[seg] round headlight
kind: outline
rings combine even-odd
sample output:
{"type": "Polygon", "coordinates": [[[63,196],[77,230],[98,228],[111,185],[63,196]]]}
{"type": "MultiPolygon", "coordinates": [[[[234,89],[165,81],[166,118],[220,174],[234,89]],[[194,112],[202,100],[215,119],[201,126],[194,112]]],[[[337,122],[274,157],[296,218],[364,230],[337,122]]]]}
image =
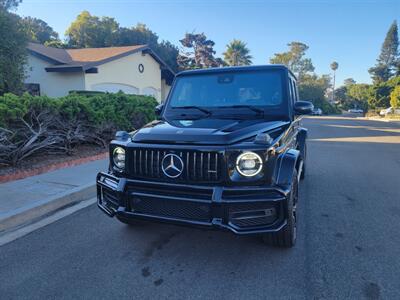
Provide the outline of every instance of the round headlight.
{"type": "Polygon", "coordinates": [[[245,152],[238,156],[238,157],[236,161],[236,168],[239,173],[243,176],[247,177],[251,177],[256,175],[261,171],[263,163],[261,157],[257,154],[253,152],[245,152]]]}
{"type": "Polygon", "coordinates": [[[116,147],[113,151],[113,161],[115,166],[120,169],[124,169],[125,167],[125,151],[124,149],[120,147],[116,147]]]}

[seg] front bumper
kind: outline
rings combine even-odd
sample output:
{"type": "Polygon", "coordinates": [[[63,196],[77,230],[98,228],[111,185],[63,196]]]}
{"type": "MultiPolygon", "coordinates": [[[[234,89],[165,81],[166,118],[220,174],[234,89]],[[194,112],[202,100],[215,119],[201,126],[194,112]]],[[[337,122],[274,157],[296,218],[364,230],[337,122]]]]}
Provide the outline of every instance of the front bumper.
{"type": "Polygon", "coordinates": [[[207,186],[176,184],[144,181],[121,178],[105,173],[98,173],[97,178],[97,203],[100,209],[111,217],[115,216],[125,219],[140,219],[221,229],[232,231],[236,234],[257,234],[280,231],[287,223],[286,207],[289,191],[276,187],[237,187],[207,186]]]}

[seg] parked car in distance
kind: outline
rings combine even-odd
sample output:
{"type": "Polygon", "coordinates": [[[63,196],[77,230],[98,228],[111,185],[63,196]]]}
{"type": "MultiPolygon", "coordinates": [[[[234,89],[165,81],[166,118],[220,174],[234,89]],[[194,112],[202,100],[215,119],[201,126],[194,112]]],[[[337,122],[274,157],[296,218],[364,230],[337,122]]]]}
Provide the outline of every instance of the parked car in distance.
{"type": "Polygon", "coordinates": [[[319,108],[314,108],[313,112],[312,110],[312,115],[314,115],[321,116],[322,114],[322,110],[319,108]]]}
{"type": "Polygon", "coordinates": [[[379,116],[386,116],[388,114],[400,114],[400,109],[395,109],[392,107],[388,107],[390,108],[382,109],[379,114],[381,115],[379,116]]]}
{"type": "Polygon", "coordinates": [[[351,113],[363,113],[365,112],[361,109],[349,109],[348,112],[351,113]]]}
{"type": "Polygon", "coordinates": [[[102,211],[124,223],[134,225],[137,219],[227,230],[239,235],[260,235],[266,243],[282,247],[293,247],[297,236],[297,208],[305,201],[299,201],[298,184],[305,177],[307,129],[301,127],[301,116],[313,112],[312,102],[298,100],[296,77],[285,66],[271,65],[204,69],[185,71],[177,75],[167,100],[156,108],[158,119],[131,133],[123,131],[118,133],[110,145],[110,171],[97,174],[97,204],[102,211]]]}
{"type": "Polygon", "coordinates": [[[392,107],[388,107],[390,108],[382,109],[379,113],[379,115],[383,116],[387,116],[386,115],[393,112],[393,108],[392,107]]]}

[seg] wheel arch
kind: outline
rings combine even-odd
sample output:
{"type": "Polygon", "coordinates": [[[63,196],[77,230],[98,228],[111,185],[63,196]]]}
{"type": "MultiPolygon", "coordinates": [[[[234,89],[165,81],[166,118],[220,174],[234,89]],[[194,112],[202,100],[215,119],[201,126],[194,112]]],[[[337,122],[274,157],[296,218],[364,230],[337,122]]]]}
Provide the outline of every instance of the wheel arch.
{"type": "Polygon", "coordinates": [[[305,157],[305,150],[306,140],[308,136],[308,129],[302,127],[298,129],[300,130],[299,131],[297,135],[297,148],[300,152],[302,157],[305,157]]]}
{"type": "Polygon", "coordinates": [[[289,149],[283,153],[278,157],[278,161],[276,171],[276,183],[281,186],[290,188],[293,180],[293,172],[295,168],[299,172],[302,162],[300,151],[296,149],[289,149]]]}

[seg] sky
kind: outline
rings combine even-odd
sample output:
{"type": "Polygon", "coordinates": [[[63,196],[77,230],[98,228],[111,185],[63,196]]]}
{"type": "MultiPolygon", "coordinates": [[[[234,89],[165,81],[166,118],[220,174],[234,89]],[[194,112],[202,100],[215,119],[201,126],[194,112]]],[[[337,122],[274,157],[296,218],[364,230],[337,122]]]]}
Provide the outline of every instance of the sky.
{"type": "Polygon", "coordinates": [[[62,38],[66,29],[81,11],[88,10],[92,15],[113,17],[124,27],[134,26],[139,22],[145,24],[161,38],[177,45],[186,32],[204,32],[208,38],[214,41],[217,56],[221,56],[227,44],[233,39],[240,39],[247,43],[253,57],[253,64],[267,64],[274,53],[286,51],[288,42],[300,41],[308,45],[307,57],[311,58],[317,74],[331,74],[330,63],[335,60],[340,64],[336,74],[338,85],[342,84],[344,79],[351,77],[359,83],[371,83],[368,68],[374,65],[387,31],[394,20],[400,23],[400,0],[280,0],[191,0],[96,0],[23,0],[16,12],[22,16],[31,16],[45,20],[62,38]]]}

